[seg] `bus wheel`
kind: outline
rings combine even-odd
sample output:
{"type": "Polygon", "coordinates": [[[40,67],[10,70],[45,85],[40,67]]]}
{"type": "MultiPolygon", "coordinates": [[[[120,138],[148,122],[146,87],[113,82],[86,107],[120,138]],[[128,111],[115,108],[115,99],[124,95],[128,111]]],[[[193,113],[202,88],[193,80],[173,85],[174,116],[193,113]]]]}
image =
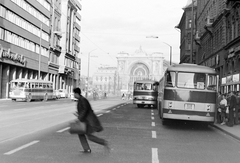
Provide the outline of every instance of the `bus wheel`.
{"type": "Polygon", "coordinates": [[[31,102],[32,98],[31,95],[27,95],[26,100],[27,102],[31,102]]]}
{"type": "Polygon", "coordinates": [[[48,96],[47,93],[44,97],[44,100],[42,101],[47,101],[48,100],[48,96]]]}
{"type": "Polygon", "coordinates": [[[13,99],[11,100],[15,102],[16,100],[17,99],[13,99]]]}
{"type": "Polygon", "coordinates": [[[137,107],[140,108],[142,106],[139,104],[137,104],[137,107]]]}

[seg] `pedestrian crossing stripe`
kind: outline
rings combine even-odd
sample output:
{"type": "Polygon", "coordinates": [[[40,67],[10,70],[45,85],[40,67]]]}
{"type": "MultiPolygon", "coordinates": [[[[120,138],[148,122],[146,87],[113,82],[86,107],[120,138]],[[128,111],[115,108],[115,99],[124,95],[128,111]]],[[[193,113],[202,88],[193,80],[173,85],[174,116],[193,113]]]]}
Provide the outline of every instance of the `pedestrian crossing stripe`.
{"type": "Polygon", "coordinates": [[[173,112],[170,110],[167,112],[170,114],[173,112]]]}
{"type": "Polygon", "coordinates": [[[207,112],[206,116],[210,116],[209,112],[208,114],[207,112]]]}

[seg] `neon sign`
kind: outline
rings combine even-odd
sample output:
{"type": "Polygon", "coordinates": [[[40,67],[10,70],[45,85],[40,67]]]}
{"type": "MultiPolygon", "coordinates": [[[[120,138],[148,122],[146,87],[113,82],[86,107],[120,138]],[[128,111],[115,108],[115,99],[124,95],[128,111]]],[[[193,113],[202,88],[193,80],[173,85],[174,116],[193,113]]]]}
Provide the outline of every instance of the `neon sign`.
{"type": "Polygon", "coordinates": [[[25,65],[27,61],[26,60],[24,56],[20,54],[15,53],[11,53],[10,49],[6,50],[5,51],[1,45],[0,46],[0,59],[5,58],[9,59],[13,61],[18,62],[24,65],[25,65]]]}

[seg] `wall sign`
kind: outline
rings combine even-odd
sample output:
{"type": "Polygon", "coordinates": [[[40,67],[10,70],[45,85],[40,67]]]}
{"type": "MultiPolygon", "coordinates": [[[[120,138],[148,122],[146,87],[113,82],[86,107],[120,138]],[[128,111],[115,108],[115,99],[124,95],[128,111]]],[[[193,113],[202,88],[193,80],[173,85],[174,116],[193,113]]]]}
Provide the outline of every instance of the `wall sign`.
{"type": "Polygon", "coordinates": [[[20,54],[14,53],[11,52],[10,49],[6,50],[5,51],[1,45],[0,46],[0,59],[5,58],[6,58],[13,61],[18,62],[24,65],[25,65],[27,61],[26,60],[24,56],[20,54]]]}

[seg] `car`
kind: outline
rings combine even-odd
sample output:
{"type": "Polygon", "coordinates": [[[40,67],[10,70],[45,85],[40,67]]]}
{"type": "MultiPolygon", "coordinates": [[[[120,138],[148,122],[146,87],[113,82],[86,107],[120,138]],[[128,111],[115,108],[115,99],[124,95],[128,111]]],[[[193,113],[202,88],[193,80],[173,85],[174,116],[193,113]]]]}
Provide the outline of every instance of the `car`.
{"type": "Polygon", "coordinates": [[[68,96],[68,94],[66,90],[64,89],[60,89],[58,90],[61,98],[67,98],[68,96]]]}
{"type": "Polygon", "coordinates": [[[58,90],[54,90],[53,93],[54,98],[56,99],[60,99],[61,97],[60,92],[58,90]]]}
{"type": "Polygon", "coordinates": [[[74,97],[74,93],[70,93],[70,98],[72,101],[76,101],[79,100],[74,97]]]}

